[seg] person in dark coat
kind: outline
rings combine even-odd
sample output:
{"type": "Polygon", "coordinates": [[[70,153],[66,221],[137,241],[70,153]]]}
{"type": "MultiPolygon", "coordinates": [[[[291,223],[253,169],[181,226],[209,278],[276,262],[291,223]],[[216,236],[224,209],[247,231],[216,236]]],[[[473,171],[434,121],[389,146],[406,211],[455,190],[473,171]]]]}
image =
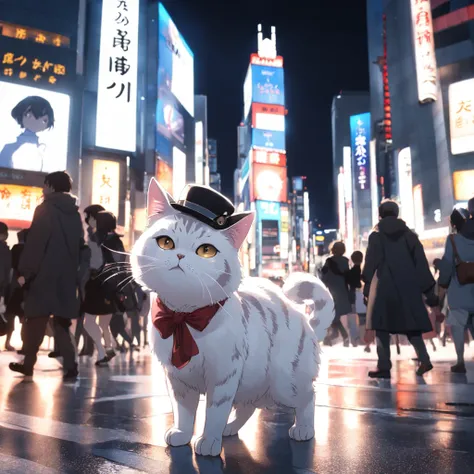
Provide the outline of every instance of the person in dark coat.
{"type": "MultiPolygon", "coordinates": [[[[23,324],[24,320],[23,301],[23,289],[17,281],[19,276],[18,271],[20,259],[26,240],[29,229],[23,229],[17,233],[18,243],[13,246],[11,251],[12,261],[12,276],[11,283],[6,310],[6,315],[8,323],[7,336],[5,346],[5,350],[10,351],[14,351],[14,349],[10,342],[14,329],[14,323],[15,317],[19,318],[22,325],[21,335],[23,340],[24,333],[23,324]]],[[[20,350],[20,354],[22,354],[23,350],[20,350]]]]}
{"type": "Polygon", "coordinates": [[[44,337],[49,318],[53,314],[55,333],[63,359],[64,375],[65,379],[77,377],[76,350],[69,331],[72,319],[77,317],[79,313],[78,270],[80,261],[80,250],[84,240],[82,223],[75,197],[71,196],[72,180],[66,172],[56,172],[46,176],[43,189],[44,201],[36,208],[28,237],[20,259],[18,281],[25,291],[24,305],[25,319],[25,358],[23,364],[11,363],[10,369],[28,376],[33,374],[33,369],[37,359],[37,354],[44,337]]]}
{"type": "MultiPolygon", "coordinates": [[[[6,311],[6,305],[9,291],[11,274],[12,261],[11,252],[7,244],[9,232],[8,226],[4,223],[0,221],[0,314],[4,314],[6,311]]],[[[7,321],[7,332],[8,330],[8,317],[4,317],[7,321]]],[[[7,340],[9,345],[8,338],[7,340]]]]}
{"type": "Polygon", "coordinates": [[[112,335],[110,329],[110,324],[113,314],[117,312],[116,298],[117,294],[117,282],[123,280],[123,276],[117,281],[114,275],[121,271],[119,267],[108,267],[124,261],[124,247],[119,235],[115,232],[117,224],[115,216],[111,212],[101,211],[96,214],[96,231],[89,239],[89,245],[92,251],[91,270],[90,278],[85,287],[85,299],[83,303],[83,310],[85,314],[84,327],[93,340],[98,352],[97,366],[106,365],[116,354],[112,347],[112,335]],[[101,342],[104,337],[105,347],[101,342]]]}
{"type": "Polygon", "coordinates": [[[433,368],[421,334],[432,331],[432,327],[422,295],[427,296],[426,303],[430,306],[437,306],[438,300],[434,292],[435,282],[427,261],[423,247],[417,235],[408,228],[403,220],[398,218],[399,212],[398,204],[392,201],[384,201],[379,208],[380,222],[369,237],[366,261],[363,272],[364,294],[368,299],[366,328],[376,331],[378,362],[378,370],[369,372],[371,378],[390,378],[391,363],[390,356],[390,334],[405,334],[416,351],[420,363],[416,375],[421,376],[433,368]]]}
{"type": "MultiPolygon", "coordinates": [[[[323,283],[327,286],[334,300],[335,308],[335,316],[332,326],[336,333],[333,337],[337,337],[337,331],[341,334],[345,347],[349,347],[349,337],[341,321],[342,316],[350,314],[352,309],[350,299],[349,287],[346,279],[349,271],[349,260],[344,256],[346,248],[343,242],[335,242],[331,250],[332,256],[327,259],[321,271],[323,283]]],[[[331,344],[331,340],[326,337],[326,342],[331,344]]]]}

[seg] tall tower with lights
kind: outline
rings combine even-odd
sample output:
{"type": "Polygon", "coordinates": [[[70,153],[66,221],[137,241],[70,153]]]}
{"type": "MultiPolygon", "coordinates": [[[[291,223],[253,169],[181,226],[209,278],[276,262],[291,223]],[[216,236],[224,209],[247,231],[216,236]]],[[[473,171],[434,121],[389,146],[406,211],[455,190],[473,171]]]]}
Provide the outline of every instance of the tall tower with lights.
{"type": "Polygon", "coordinates": [[[256,219],[254,229],[249,238],[249,269],[252,274],[268,277],[285,276],[289,242],[289,214],[288,205],[285,128],[285,119],[286,115],[285,102],[283,57],[277,55],[276,36],[276,28],[271,26],[271,38],[263,38],[262,25],[258,25],[258,52],[251,54],[250,61],[243,89],[243,119],[238,129],[239,149],[238,178],[236,182],[238,189],[236,194],[240,208],[256,210],[256,219]]]}

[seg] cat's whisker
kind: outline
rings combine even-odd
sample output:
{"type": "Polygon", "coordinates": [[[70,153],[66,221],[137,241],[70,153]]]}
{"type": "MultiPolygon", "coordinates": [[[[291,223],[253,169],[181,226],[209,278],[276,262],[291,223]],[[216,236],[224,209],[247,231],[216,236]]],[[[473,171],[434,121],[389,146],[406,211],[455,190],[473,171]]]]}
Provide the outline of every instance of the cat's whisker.
{"type": "Polygon", "coordinates": [[[214,301],[212,297],[211,293],[208,287],[196,273],[196,276],[204,287],[205,287],[208,293],[211,300],[211,305],[214,305],[214,301]]]}
{"type": "Polygon", "coordinates": [[[220,287],[223,292],[227,297],[227,298],[231,298],[225,290],[220,283],[207,273],[205,272],[203,272],[203,274],[211,279],[220,287]]]}
{"type": "Polygon", "coordinates": [[[132,254],[128,252],[123,252],[115,250],[109,248],[104,246],[104,248],[105,248],[113,253],[130,257],[144,258],[155,261],[160,261],[160,260],[146,255],[140,254],[132,254]]]}
{"type": "Polygon", "coordinates": [[[103,284],[105,283],[112,278],[118,275],[127,273],[131,273],[131,271],[127,271],[129,270],[125,271],[121,271],[113,274],[106,278],[102,283],[103,284]]]}

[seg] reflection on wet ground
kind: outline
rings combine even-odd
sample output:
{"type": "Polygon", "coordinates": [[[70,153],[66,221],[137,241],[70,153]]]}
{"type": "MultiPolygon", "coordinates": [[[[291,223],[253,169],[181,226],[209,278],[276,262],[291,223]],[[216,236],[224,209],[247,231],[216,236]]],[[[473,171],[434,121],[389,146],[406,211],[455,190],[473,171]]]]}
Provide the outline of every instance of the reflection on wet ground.
{"type": "MultiPolygon", "coordinates": [[[[288,439],[288,429],[293,421],[291,413],[283,411],[258,411],[235,438],[225,439],[222,457],[217,459],[195,457],[190,447],[168,449],[163,441],[164,433],[172,422],[171,408],[160,367],[147,352],[115,358],[109,368],[96,368],[90,359],[81,360],[81,377],[75,385],[62,383],[59,363],[41,355],[33,382],[26,382],[8,370],[8,362],[21,357],[6,353],[0,353],[0,473],[127,473],[218,474],[401,473],[472,473],[474,464],[474,366],[472,350],[467,353],[468,375],[452,375],[449,370],[454,351],[451,345],[433,354],[434,370],[421,379],[415,377],[412,348],[403,347],[401,356],[394,356],[394,367],[391,381],[373,381],[367,378],[367,371],[375,366],[375,354],[365,354],[361,348],[324,347],[323,364],[317,385],[316,436],[312,442],[296,443],[288,439]]],[[[196,434],[202,431],[204,420],[204,398],[200,406],[196,424],[196,434]]]]}

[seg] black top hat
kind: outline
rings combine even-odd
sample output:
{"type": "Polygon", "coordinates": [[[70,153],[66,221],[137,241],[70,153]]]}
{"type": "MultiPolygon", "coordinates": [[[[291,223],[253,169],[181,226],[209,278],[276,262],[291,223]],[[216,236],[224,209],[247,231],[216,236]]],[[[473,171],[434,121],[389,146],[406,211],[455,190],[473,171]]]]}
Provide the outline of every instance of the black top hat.
{"type": "Polygon", "coordinates": [[[234,214],[235,209],[232,203],[223,195],[211,188],[198,185],[188,185],[183,191],[178,202],[172,201],[170,203],[172,207],[186,214],[190,215],[216,229],[225,229],[230,227],[247,215],[245,214],[234,214]]]}

